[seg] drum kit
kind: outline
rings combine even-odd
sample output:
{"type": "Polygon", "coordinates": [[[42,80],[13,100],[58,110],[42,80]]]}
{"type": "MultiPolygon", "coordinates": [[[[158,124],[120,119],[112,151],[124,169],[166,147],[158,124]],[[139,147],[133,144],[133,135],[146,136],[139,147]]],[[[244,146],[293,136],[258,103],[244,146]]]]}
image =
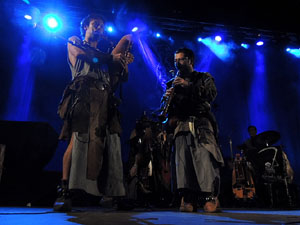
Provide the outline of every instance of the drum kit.
{"type": "Polygon", "coordinates": [[[285,160],[283,158],[283,153],[282,146],[273,146],[280,138],[280,133],[272,130],[263,132],[251,138],[251,142],[255,149],[247,150],[245,145],[238,146],[238,148],[241,152],[236,154],[233,162],[232,183],[232,188],[235,199],[244,200],[254,200],[258,193],[257,194],[259,188],[261,191],[261,185],[265,185],[269,198],[270,205],[273,206],[273,199],[272,190],[273,184],[283,183],[284,189],[288,198],[290,198],[287,183],[287,177],[285,160]]]}

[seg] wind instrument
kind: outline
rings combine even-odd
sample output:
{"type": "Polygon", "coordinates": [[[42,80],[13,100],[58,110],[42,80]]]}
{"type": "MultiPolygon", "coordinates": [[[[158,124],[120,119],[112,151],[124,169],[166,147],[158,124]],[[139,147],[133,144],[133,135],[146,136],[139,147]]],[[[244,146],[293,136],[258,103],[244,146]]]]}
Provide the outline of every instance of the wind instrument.
{"type": "MultiPolygon", "coordinates": [[[[175,94],[174,87],[173,82],[171,87],[171,89],[172,87],[170,95],[166,97],[163,97],[162,101],[163,101],[162,103],[161,112],[158,116],[159,120],[162,121],[166,121],[168,112],[169,110],[170,105],[173,99],[175,94]]],[[[178,75],[179,77],[179,71],[178,71],[175,77],[172,80],[171,78],[172,83],[178,75]]],[[[170,70],[169,73],[170,71],[173,75],[174,74],[174,70],[170,70]]]]}

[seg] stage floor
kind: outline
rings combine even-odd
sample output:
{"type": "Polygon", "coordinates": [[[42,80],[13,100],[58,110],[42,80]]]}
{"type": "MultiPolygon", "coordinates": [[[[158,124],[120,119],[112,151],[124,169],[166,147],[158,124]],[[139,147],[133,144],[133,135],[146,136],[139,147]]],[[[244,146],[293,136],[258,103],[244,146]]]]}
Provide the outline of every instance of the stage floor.
{"type": "Polygon", "coordinates": [[[211,214],[205,213],[201,210],[196,213],[182,213],[177,211],[177,209],[152,209],[152,211],[142,209],[138,209],[130,211],[118,211],[111,209],[98,207],[94,208],[74,208],[72,212],[68,213],[59,213],[55,212],[50,208],[11,207],[10,207],[0,207],[0,225],[47,225],[45,224],[62,225],[80,224],[89,225],[109,225],[148,225],[152,224],[169,225],[183,225],[216,224],[296,224],[300,224],[300,210],[277,210],[255,209],[224,209],[220,212],[211,214]]]}

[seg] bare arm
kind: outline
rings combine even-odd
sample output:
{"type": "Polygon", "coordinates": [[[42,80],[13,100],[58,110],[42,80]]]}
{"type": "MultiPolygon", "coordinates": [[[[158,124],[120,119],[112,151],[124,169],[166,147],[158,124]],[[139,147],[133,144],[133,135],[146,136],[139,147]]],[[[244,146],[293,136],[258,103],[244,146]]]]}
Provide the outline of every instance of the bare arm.
{"type": "Polygon", "coordinates": [[[91,48],[84,48],[79,46],[83,46],[81,41],[78,37],[74,36],[73,36],[69,38],[68,49],[68,56],[70,61],[73,67],[75,64],[77,59],[80,58],[88,62],[89,63],[94,63],[107,64],[113,62],[120,63],[120,64],[125,66],[126,62],[125,57],[121,54],[113,54],[115,55],[105,53],[95,50],[91,48]]]}

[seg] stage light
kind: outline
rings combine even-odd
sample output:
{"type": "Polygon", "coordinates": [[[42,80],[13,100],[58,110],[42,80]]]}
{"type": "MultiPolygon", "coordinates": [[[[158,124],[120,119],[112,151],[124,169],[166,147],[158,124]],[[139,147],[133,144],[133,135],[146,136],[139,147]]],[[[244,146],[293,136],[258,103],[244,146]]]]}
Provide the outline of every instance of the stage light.
{"type": "Polygon", "coordinates": [[[116,31],[114,24],[115,23],[110,22],[106,22],[105,29],[105,31],[109,34],[114,34],[116,31]]]}
{"type": "Polygon", "coordinates": [[[234,56],[231,51],[235,48],[234,44],[230,43],[221,43],[217,42],[212,38],[208,37],[203,39],[202,38],[202,43],[208,47],[217,57],[223,61],[227,61],[232,59],[234,56]]]}
{"type": "Polygon", "coordinates": [[[242,43],[241,46],[246,49],[249,49],[250,46],[248,45],[250,44],[242,43]]]}
{"type": "Polygon", "coordinates": [[[24,0],[22,1],[29,5],[30,4],[29,0],[24,0]]]}
{"type": "Polygon", "coordinates": [[[111,33],[114,31],[113,27],[112,26],[108,26],[107,29],[108,32],[111,33]]]}
{"type": "Polygon", "coordinates": [[[54,14],[49,14],[44,17],[43,22],[45,29],[51,32],[56,32],[60,30],[62,26],[62,23],[58,16],[54,14]]]}
{"type": "Polygon", "coordinates": [[[260,46],[264,45],[264,42],[263,41],[259,41],[255,44],[258,46],[260,46]]]}
{"type": "Polygon", "coordinates": [[[300,48],[287,48],[286,51],[291,54],[298,58],[300,58],[300,48]]]}
{"type": "Polygon", "coordinates": [[[171,43],[173,44],[174,42],[173,38],[170,36],[168,39],[170,42],[171,43]]]}
{"type": "Polygon", "coordinates": [[[32,16],[27,14],[23,16],[25,17],[24,18],[28,20],[32,20],[32,16]]]}
{"type": "Polygon", "coordinates": [[[222,39],[222,37],[218,35],[219,36],[215,36],[215,41],[216,41],[220,42],[222,39]]]}
{"type": "Polygon", "coordinates": [[[148,34],[149,29],[148,31],[148,26],[146,25],[144,21],[143,21],[138,18],[135,19],[131,20],[130,19],[127,23],[127,28],[125,28],[132,31],[130,32],[138,32],[140,34],[145,32],[146,30],[148,34]]]}
{"type": "Polygon", "coordinates": [[[142,36],[137,36],[137,45],[138,49],[140,52],[144,61],[151,71],[152,71],[160,85],[161,85],[161,89],[164,90],[166,89],[166,83],[169,79],[166,74],[166,69],[163,65],[159,63],[159,59],[157,58],[155,54],[149,46],[144,37],[142,36]]]}
{"type": "Polygon", "coordinates": [[[202,40],[201,36],[200,38],[199,36],[197,39],[198,42],[201,42],[202,40]]]}
{"type": "Polygon", "coordinates": [[[113,31],[113,29],[110,25],[110,27],[108,27],[108,31],[111,32],[113,31]]]}
{"type": "Polygon", "coordinates": [[[134,27],[134,29],[133,27],[131,31],[134,32],[138,31],[138,27],[134,27]]]}
{"type": "Polygon", "coordinates": [[[155,35],[158,39],[159,37],[160,39],[161,35],[160,33],[156,33],[155,35]]]}
{"type": "Polygon", "coordinates": [[[58,25],[58,23],[56,19],[54,18],[49,18],[47,21],[47,25],[51,28],[56,28],[58,25]]]}

